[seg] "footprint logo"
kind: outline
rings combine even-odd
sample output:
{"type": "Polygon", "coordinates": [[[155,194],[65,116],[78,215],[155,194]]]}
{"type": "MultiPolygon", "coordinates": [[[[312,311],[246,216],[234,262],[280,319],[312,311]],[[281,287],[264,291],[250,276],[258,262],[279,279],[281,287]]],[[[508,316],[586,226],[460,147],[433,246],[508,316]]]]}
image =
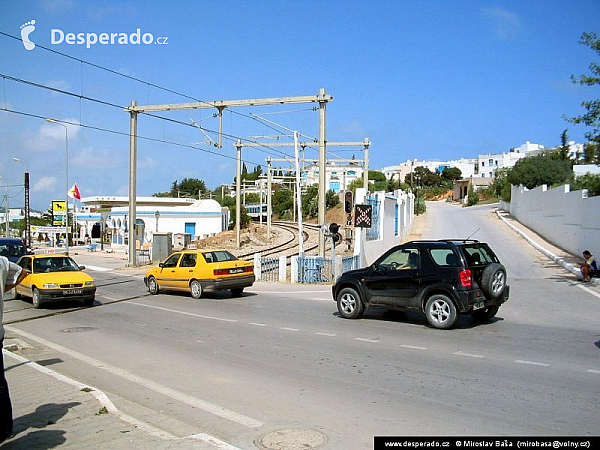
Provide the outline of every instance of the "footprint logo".
{"type": "Polygon", "coordinates": [[[31,20],[31,21],[26,23],[21,26],[21,35],[24,46],[27,50],[31,50],[35,48],[35,44],[29,40],[29,36],[35,29],[35,20],[31,20]]]}

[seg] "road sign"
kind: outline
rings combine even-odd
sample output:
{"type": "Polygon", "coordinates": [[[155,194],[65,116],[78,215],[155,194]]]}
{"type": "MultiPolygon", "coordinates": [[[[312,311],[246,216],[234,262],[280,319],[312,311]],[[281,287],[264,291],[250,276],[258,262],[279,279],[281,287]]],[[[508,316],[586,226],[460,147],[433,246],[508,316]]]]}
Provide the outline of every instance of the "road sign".
{"type": "Polygon", "coordinates": [[[371,228],[372,224],[372,205],[361,205],[357,204],[355,207],[355,227],[371,228]]]}

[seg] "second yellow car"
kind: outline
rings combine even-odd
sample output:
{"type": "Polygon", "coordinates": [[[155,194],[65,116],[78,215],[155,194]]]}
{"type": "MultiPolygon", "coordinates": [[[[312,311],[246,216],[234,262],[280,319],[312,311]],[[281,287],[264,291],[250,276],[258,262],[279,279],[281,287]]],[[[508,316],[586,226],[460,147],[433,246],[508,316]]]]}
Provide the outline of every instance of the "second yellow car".
{"type": "Polygon", "coordinates": [[[160,290],[173,290],[190,292],[193,298],[199,299],[205,291],[228,290],[235,296],[241,295],[245,287],[252,286],[255,280],[253,264],[248,261],[240,260],[229,252],[225,250],[183,250],[172,254],[157,267],[149,269],[145,274],[144,281],[151,294],[158,294],[160,290]]]}

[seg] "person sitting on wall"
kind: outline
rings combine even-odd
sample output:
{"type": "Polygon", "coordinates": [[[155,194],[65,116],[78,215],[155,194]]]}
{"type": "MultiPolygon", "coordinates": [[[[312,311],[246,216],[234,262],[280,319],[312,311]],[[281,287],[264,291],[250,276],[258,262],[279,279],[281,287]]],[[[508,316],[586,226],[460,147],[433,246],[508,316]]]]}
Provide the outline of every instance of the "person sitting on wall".
{"type": "Polygon", "coordinates": [[[591,254],[590,251],[587,250],[583,252],[584,261],[579,263],[580,268],[582,273],[584,283],[590,281],[590,277],[599,275],[597,263],[595,259],[591,254]]]}

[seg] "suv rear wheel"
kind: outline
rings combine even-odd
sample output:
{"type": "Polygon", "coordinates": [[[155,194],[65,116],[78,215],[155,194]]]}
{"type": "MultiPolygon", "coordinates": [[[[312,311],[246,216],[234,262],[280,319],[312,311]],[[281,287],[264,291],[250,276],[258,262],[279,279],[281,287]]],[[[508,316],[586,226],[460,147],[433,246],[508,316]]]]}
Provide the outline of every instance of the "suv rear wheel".
{"type": "Polygon", "coordinates": [[[359,295],[355,289],[348,287],[341,289],[337,295],[337,304],[338,310],[341,316],[348,319],[357,319],[361,317],[364,311],[364,305],[359,295]]]}
{"type": "Polygon", "coordinates": [[[458,318],[457,310],[450,298],[442,294],[433,294],[427,301],[425,307],[425,315],[430,325],[439,329],[448,329],[455,325],[458,318]]]}

